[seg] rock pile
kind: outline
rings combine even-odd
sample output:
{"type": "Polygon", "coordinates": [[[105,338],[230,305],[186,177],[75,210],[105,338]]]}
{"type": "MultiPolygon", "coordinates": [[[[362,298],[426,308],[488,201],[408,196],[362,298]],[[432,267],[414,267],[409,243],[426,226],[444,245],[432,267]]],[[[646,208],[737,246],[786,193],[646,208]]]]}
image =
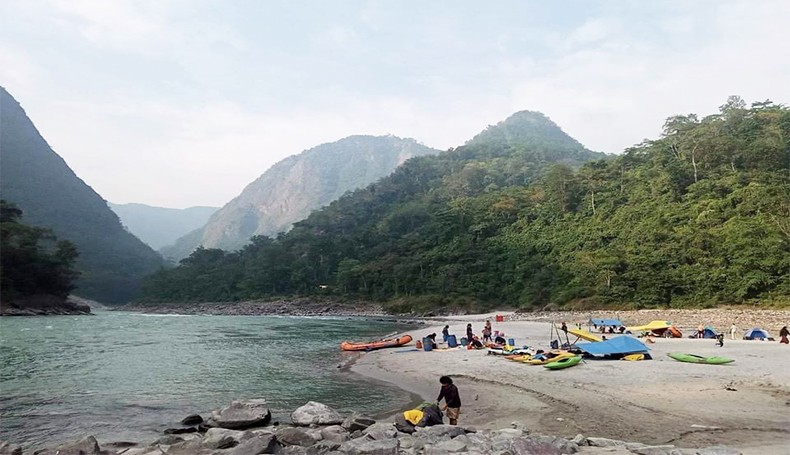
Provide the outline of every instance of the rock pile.
{"type": "MultiPolygon", "coordinates": [[[[205,421],[199,415],[191,415],[182,420],[184,427],[165,430],[165,434],[148,446],[125,443],[108,444],[103,451],[94,437],[90,436],[76,442],[37,452],[36,455],[250,455],[267,454],[296,455],[393,455],[401,454],[428,455],[448,454],[515,455],[537,454],[548,455],[599,453],[603,450],[617,454],[654,455],[740,455],[739,451],[730,448],[717,446],[700,449],[677,448],[671,445],[652,446],[644,444],[578,435],[572,439],[533,434],[520,427],[490,431],[477,431],[470,427],[441,425],[415,429],[411,434],[399,432],[393,422],[378,422],[364,415],[355,414],[344,418],[336,411],[320,403],[310,402],[292,412],[292,425],[271,424],[271,414],[264,399],[235,401],[226,407],[216,411],[205,421]]],[[[0,442],[0,454],[22,455],[22,450],[17,446],[0,442]]]]}

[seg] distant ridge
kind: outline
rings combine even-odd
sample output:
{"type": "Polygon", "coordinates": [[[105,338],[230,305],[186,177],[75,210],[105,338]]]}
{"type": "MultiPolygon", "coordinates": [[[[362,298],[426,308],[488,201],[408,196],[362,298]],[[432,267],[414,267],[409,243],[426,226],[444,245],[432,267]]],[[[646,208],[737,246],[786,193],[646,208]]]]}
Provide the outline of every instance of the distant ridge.
{"type": "Polygon", "coordinates": [[[110,210],[105,200],[75,174],[61,157],[54,152],[37,130],[20,105],[4,88],[0,86],[0,191],[2,198],[22,208],[24,223],[52,229],[59,239],[71,240],[80,252],[76,265],[82,274],[77,283],[76,295],[105,303],[119,303],[129,301],[138,293],[143,277],[157,270],[162,264],[161,256],[123,228],[117,215],[110,210]]]}
{"type": "Polygon", "coordinates": [[[199,206],[180,209],[158,207],[137,203],[119,204],[109,203],[110,207],[119,217],[128,230],[154,249],[158,249],[171,244],[184,235],[204,225],[212,214],[220,208],[199,206]]]}
{"type": "Polygon", "coordinates": [[[165,257],[178,260],[187,256],[198,246],[234,250],[244,246],[253,235],[274,236],[289,229],[294,222],[304,219],[313,211],[337,199],[345,193],[365,186],[389,174],[401,164],[412,157],[435,154],[440,151],[424,146],[412,139],[404,139],[393,136],[371,136],[359,135],[345,138],[335,142],[320,145],[278,162],[245,188],[242,193],[216,212],[199,232],[192,232],[178,240],[174,245],[160,249],[165,257]]]}

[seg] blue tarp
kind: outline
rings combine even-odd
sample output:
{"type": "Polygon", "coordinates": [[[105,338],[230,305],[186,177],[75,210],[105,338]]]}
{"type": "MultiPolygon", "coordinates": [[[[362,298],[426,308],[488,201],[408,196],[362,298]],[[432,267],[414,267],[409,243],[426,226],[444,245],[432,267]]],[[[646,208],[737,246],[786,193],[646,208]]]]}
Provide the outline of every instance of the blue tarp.
{"type": "Polygon", "coordinates": [[[596,356],[618,354],[647,353],[649,348],[639,340],[629,336],[619,336],[608,340],[600,342],[582,343],[578,343],[574,346],[587,353],[596,356]]]}
{"type": "Polygon", "coordinates": [[[620,320],[616,319],[595,319],[591,318],[589,323],[594,325],[601,326],[615,326],[619,327],[624,325],[620,320]]]}

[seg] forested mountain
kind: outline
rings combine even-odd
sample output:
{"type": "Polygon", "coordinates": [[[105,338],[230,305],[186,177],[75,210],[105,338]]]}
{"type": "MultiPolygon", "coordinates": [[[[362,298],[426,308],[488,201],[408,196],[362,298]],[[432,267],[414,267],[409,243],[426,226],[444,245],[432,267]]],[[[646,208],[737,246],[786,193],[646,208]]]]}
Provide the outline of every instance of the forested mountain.
{"type": "Polygon", "coordinates": [[[294,222],[305,219],[311,212],[332,202],[348,191],[363,187],[390,173],[403,162],[412,157],[438,153],[438,151],[424,146],[411,139],[403,139],[392,136],[353,136],[331,143],[323,144],[278,162],[245,188],[242,193],[216,212],[201,230],[189,233],[173,246],[161,250],[166,257],[177,259],[186,257],[199,246],[229,250],[235,250],[248,243],[253,235],[265,235],[272,236],[288,230],[294,222]]]}
{"type": "Polygon", "coordinates": [[[109,203],[110,208],[118,215],[122,223],[132,233],[154,249],[158,249],[172,244],[178,239],[188,233],[205,225],[211,215],[217,211],[219,207],[207,207],[199,206],[182,209],[156,207],[138,203],[118,204],[109,203]]]}
{"type": "Polygon", "coordinates": [[[20,105],[4,88],[0,87],[0,191],[2,198],[19,207],[23,212],[22,221],[26,224],[52,230],[58,238],[72,242],[79,252],[75,266],[80,273],[75,293],[97,301],[111,303],[128,301],[139,289],[142,277],[157,270],[162,264],[161,257],[149,247],[125,230],[117,217],[98,194],[74,174],[62,158],[55,153],[41,136],[20,105]]]}
{"type": "Polygon", "coordinates": [[[573,172],[567,165],[577,165],[606,156],[586,150],[541,113],[521,112],[483,132],[465,146],[438,155],[413,158],[376,183],[345,196],[297,223],[291,231],[274,239],[260,236],[239,252],[228,253],[215,249],[199,249],[175,269],[158,273],[148,281],[145,299],[162,301],[233,300],[288,294],[310,294],[321,288],[325,292],[379,299],[390,299],[403,296],[439,296],[462,297],[483,302],[517,303],[520,296],[512,297],[513,256],[506,263],[501,261],[504,249],[492,242],[502,229],[517,221],[525,187],[558,163],[564,163],[561,169],[573,172]],[[482,140],[487,135],[497,140],[482,140]]]}

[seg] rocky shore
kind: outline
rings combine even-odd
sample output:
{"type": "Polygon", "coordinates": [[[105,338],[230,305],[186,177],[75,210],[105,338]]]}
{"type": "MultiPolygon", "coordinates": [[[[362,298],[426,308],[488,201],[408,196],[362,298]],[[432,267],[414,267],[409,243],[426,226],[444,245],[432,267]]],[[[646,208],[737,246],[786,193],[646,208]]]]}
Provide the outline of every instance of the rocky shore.
{"type": "Polygon", "coordinates": [[[84,302],[70,297],[66,299],[52,295],[35,295],[15,299],[8,301],[0,301],[0,316],[30,316],[53,315],[86,315],[91,314],[91,307],[84,302]]]}
{"type": "Polygon", "coordinates": [[[578,435],[569,438],[536,434],[516,423],[507,428],[495,430],[477,430],[473,427],[444,425],[410,428],[396,424],[395,420],[378,421],[361,414],[343,415],[321,403],[309,402],[291,413],[289,422],[273,422],[265,398],[236,401],[204,418],[199,415],[186,416],[179,425],[164,430],[163,435],[150,443],[115,441],[100,445],[94,436],[88,436],[78,441],[32,452],[24,452],[20,446],[0,441],[0,454],[71,455],[246,455],[269,454],[296,455],[395,455],[400,454],[427,455],[450,454],[511,455],[613,454],[629,455],[740,455],[741,451],[723,446],[712,446],[701,448],[679,448],[671,444],[655,445],[578,435]]]}
{"type": "Polygon", "coordinates": [[[222,315],[269,315],[292,316],[383,316],[384,312],[381,306],[368,302],[356,301],[343,302],[335,300],[322,298],[294,298],[271,301],[258,300],[254,301],[230,302],[174,303],[140,304],[130,304],[117,308],[124,311],[135,311],[162,314],[199,314],[222,315]]]}

